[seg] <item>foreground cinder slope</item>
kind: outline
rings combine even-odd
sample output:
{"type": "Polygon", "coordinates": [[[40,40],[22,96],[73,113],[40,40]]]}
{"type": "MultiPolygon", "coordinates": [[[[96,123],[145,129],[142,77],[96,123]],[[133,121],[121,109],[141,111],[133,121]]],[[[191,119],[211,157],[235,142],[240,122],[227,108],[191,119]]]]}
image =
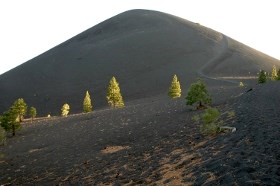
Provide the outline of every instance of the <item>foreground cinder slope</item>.
{"type": "Polygon", "coordinates": [[[140,10],[133,10],[122,13],[95,26],[78,35],[35,58],[0,76],[0,112],[6,110],[16,98],[23,97],[28,104],[36,107],[39,115],[54,115],[59,114],[61,106],[66,102],[70,104],[72,113],[82,112],[82,101],[86,90],[90,91],[93,99],[95,108],[101,108],[106,106],[106,87],[110,78],[115,75],[119,82],[125,102],[133,100],[167,93],[168,87],[172,77],[176,73],[181,81],[184,95],[190,83],[198,77],[197,72],[219,77],[251,76],[256,74],[261,68],[269,70],[273,64],[280,62],[245,46],[217,32],[194,23],[166,14],[154,11],[140,10]]]}
{"type": "MultiPolygon", "coordinates": [[[[171,100],[161,96],[139,100],[130,104],[125,109],[102,110],[92,113],[73,116],[66,118],[56,118],[30,123],[14,138],[8,139],[8,145],[0,148],[2,156],[0,160],[0,183],[15,185],[100,185],[104,184],[121,185],[204,185],[280,185],[279,143],[280,119],[279,114],[280,110],[278,97],[275,93],[280,89],[280,83],[270,83],[272,84],[254,86],[252,91],[226,101],[222,100],[221,104],[216,105],[222,112],[235,110],[236,117],[226,122],[225,125],[237,127],[237,131],[233,133],[225,133],[212,137],[204,137],[199,132],[199,126],[192,121],[192,117],[200,112],[185,106],[185,99],[171,100]]],[[[215,95],[215,102],[224,97],[229,97],[228,93],[238,95],[245,90],[236,87],[231,89],[224,89],[215,95]]]]}

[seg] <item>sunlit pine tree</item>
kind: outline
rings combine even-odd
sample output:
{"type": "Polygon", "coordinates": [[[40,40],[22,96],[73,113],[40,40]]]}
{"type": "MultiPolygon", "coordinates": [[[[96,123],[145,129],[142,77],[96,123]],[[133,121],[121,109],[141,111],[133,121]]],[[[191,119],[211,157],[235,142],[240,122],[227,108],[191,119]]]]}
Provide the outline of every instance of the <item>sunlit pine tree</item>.
{"type": "Polygon", "coordinates": [[[87,90],[86,93],[83,103],[83,111],[86,113],[91,112],[93,107],[92,106],[91,98],[89,93],[87,90]]]}
{"type": "Polygon", "coordinates": [[[173,79],[170,86],[169,91],[168,93],[169,97],[173,98],[177,98],[181,97],[181,92],[180,83],[176,75],[174,75],[173,79]]]}
{"type": "Polygon", "coordinates": [[[119,85],[115,77],[111,77],[113,78],[110,80],[107,92],[107,100],[110,107],[116,108],[120,108],[124,107],[124,102],[121,94],[119,85]]]}
{"type": "Polygon", "coordinates": [[[272,69],[271,76],[271,80],[277,80],[278,78],[278,74],[277,69],[275,65],[274,64],[272,69]]]}

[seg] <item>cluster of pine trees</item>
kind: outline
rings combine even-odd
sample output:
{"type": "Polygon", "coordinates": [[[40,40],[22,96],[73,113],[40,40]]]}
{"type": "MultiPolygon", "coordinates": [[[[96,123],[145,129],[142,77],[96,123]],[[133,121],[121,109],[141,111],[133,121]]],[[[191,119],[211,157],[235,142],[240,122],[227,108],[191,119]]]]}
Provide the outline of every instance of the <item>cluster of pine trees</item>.
{"type": "MultiPolygon", "coordinates": [[[[121,93],[120,89],[119,84],[114,76],[113,76],[110,81],[108,87],[107,94],[106,98],[108,103],[111,108],[120,108],[124,107],[124,102],[121,93]]],[[[83,112],[85,113],[92,112],[93,110],[93,106],[91,98],[89,91],[86,91],[86,94],[83,101],[83,112]]],[[[70,110],[70,107],[66,102],[61,109],[62,113],[60,114],[63,116],[67,116],[70,110]]]]}
{"type": "Polygon", "coordinates": [[[275,65],[272,67],[271,76],[269,76],[269,74],[263,70],[260,71],[258,79],[258,83],[266,83],[267,81],[267,80],[271,79],[269,80],[275,81],[280,80],[280,70],[279,68],[277,72],[277,69],[275,65]]]}
{"type": "MultiPolygon", "coordinates": [[[[198,103],[197,109],[198,107],[198,109],[206,107],[203,105],[211,104],[212,100],[209,94],[208,93],[205,83],[200,79],[198,79],[197,82],[191,84],[186,97],[186,104],[188,105],[192,105],[196,103],[198,103]]],[[[172,80],[168,93],[169,97],[173,98],[177,98],[181,97],[181,88],[180,83],[176,74],[175,74],[172,80]]]]}
{"type": "MultiPolygon", "coordinates": [[[[21,128],[20,122],[21,123],[22,122],[27,112],[27,105],[24,100],[25,99],[19,98],[13,103],[11,107],[0,116],[0,123],[2,128],[6,130],[4,131],[11,132],[13,136],[17,133],[15,132],[21,128]]],[[[36,117],[37,113],[36,108],[34,107],[30,107],[29,115],[30,115],[32,122],[35,117],[36,117]]]]}
{"type": "MultiPolygon", "coordinates": [[[[10,132],[11,132],[13,136],[15,135],[17,130],[21,129],[21,123],[26,115],[28,107],[23,98],[18,98],[9,109],[0,116],[0,144],[3,138],[4,140],[4,135],[3,131],[10,132]]],[[[120,108],[124,107],[124,103],[120,90],[119,84],[114,76],[112,78],[109,83],[107,94],[106,98],[110,107],[115,108],[120,108]]],[[[93,109],[92,103],[89,92],[87,90],[86,93],[83,103],[83,111],[86,113],[91,112],[93,109]]],[[[67,102],[62,106],[61,111],[61,115],[65,117],[69,114],[70,110],[70,106],[67,102]]],[[[33,121],[37,114],[37,111],[35,107],[30,107],[29,114],[31,118],[31,121],[33,121]]],[[[50,115],[47,116],[50,117],[50,115]]]]}
{"type": "MultiPolygon", "coordinates": [[[[9,109],[0,116],[0,143],[3,138],[3,131],[11,132],[14,137],[17,130],[21,128],[20,122],[22,122],[27,112],[27,105],[23,99],[19,97],[13,104],[9,109]]],[[[198,103],[197,109],[204,108],[204,105],[211,104],[212,100],[208,92],[204,83],[200,78],[195,83],[191,84],[186,97],[186,105],[192,105],[198,103]]],[[[111,108],[120,108],[124,107],[124,102],[121,93],[119,85],[115,77],[112,77],[109,83],[106,97],[108,103],[111,108]]],[[[175,74],[173,78],[168,92],[168,96],[175,99],[181,97],[181,88],[180,83],[176,74],[175,74]]],[[[92,112],[93,110],[92,102],[89,91],[87,91],[83,101],[83,112],[85,113],[92,112]]],[[[280,69],[277,71],[275,64],[272,69],[270,79],[273,81],[280,80],[280,69]]],[[[261,70],[258,79],[258,83],[265,83],[269,79],[269,75],[263,70],[261,70]]],[[[61,115],[66,116],[70,113],[70,105],[66,103],[61,107],[61,115]]],[[[37,111],[35,107],[30,107],[29,114],[32,122],[37,115],[37,111]]],[[[245,86],[241,81],[239,87],[245,86]]]]}
{"type": "MultiPolygon", "coordinates": [[[[27,112],[27,105],[23,99],[19,97],[13,104],[8,111],[4,112],[0,118],[1,129],[3,129],[8,132],[12,132],[12,135],[15,135],[17,130],[21,128],[20,122],[22,122],[27,112]]],[[[207,92],[205,84],[199,79],[197,83],[192,84],[190,89],[186,98],[188,105],[192,105],[197,102],[199,103],[199,107],[202,107],[203,104],[207,104],[211,103],[211,98],[207,92]]],[[[119,85],[115,77],[112,77],[109,83],[106,97],[108,103],[111,108],[120,108],[124,107],[124,102],[121,93],[119,85]]],[[[180,83],[176,75],[174,75],[168,94],[172,98],[177,98],[181,97],[181,90],[180,83]]],[[[89,91],[87,91],[83,101],[83,113],[93,112],[93,106],[89,91]]],[[[70,106],[68,103],[64,103],[61,109],[61,115],[65,117],[69,114],[70,110],[70,106]]],[[[30,115],[32,122],[37,115],[37,111],[35,107],[30,107],[29,115],[30,115]]]]}

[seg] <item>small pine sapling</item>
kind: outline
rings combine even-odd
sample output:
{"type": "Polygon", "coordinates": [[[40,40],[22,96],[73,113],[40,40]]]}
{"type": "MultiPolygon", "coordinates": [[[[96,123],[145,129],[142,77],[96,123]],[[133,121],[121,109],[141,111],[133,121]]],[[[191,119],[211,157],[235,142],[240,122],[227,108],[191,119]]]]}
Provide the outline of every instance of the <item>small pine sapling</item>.
{"type": "Polygon", "coordinates": [[[93,107],[92,106],[91,98],[89,93],[87,90],[86,93],[83,103],[83,111],[86,113],[91,112],[93,107]]]}
{"type": "Polygon", "coordinates": [[[30,114],[31,120],[32,121],[33,121],[37,114],[37,111],[35,107],[30,107],[29,116],[30,114]]]}
{"type": "Polygon", "coordinates": [[[173,98],[177,98],[181,97],[181,92],[180,83],[176,75],[174,75],[173,79],[170,86],[169,91],[168,93],[169,97],[173,98]]]}
{"type": "Polygon", "coordinates": [[[67,117],[68,114],[70,110],[70,108],[69,104],[65,103],[62,107],[61,110],[61,115],[65,117],[67,117]]]}

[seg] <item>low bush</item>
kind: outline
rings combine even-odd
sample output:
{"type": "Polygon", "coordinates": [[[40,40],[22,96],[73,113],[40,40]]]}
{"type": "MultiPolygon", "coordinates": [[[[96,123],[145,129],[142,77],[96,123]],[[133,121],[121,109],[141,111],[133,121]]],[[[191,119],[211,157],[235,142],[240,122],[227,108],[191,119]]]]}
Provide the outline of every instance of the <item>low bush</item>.
{"type": "Polygon", "coordinates": [[[207,109],[206,108],[205,112],[200,115],[196,115],[192,117],[192,120],[195,122],[200,124],[200,132],[204,135],[215,135],[221,132],[226,130],[230,130],[231,132],[235,132],[236,130],[236,128],[234,127],[222,126],[224,122],[230,122],[235,116],[235,112],[233,111],[229,111],[225,113],[224,120],[223,120],[221,116],[222,116],[219,110],[215,108],[211,108],[211,107],[207,109]]]}
{"type": "Polygon", "coordinates": [[[220,132],[220,127],[221,127],[223,123],[224,122],[220,120],[220,115],[221,115],[217,108],[209,108],[207,109],[206,109],[204,113],[203,113],[201,117],[202,121],[202,125],[200,126],[200,130],[202,134],[209,135],[214,135],[220,132]]]}

